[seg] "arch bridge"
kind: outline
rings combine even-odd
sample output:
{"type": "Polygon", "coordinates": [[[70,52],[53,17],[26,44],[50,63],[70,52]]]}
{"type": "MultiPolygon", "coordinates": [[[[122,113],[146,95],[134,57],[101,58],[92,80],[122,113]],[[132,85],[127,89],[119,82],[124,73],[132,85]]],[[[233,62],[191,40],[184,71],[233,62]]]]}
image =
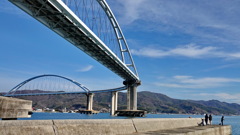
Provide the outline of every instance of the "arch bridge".
{"type": "Polygon", "coordinates": [[[138,76],[137,70],[130,52],[127,42],[119,25],[114,15],[109,6],[105,0],[8,0],[37,20],[56,33],[87,54],[112,71],[124,79],[123,83],[126,87],[128,91],[128,97],[127,110],[137,110],[137,88],[141,83],[140,79],[138,76]]]}
{"type": "Polygon", "coordinates": [[[41,75],[33,77],[24,81],[20,83],[14,87],[7,93],[3,96],[7,97],[11,97],[32,96],[53,95],[79,94],[83,94],[87,96],[87,110],[93,110],[93,99],[94,93],[96,93],[111,92],[112,96],[111,111],[111,115],[114,115],[117,110],[118,98],[118,92],[120,91],[127,90],[126,86],[111,89],[103,90],[90,90],[86,87],[78,82],[63,76],[50,74],[44,74],[46,75],[41,75]]]}

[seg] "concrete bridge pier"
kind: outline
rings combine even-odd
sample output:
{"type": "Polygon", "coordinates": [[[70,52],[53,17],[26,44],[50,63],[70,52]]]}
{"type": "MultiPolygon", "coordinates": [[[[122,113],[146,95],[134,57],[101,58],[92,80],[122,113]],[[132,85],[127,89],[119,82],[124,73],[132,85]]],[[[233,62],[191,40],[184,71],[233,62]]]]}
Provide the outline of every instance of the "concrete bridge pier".
{"type": "Polygon", "coordinates": [[[118,104],[118,93],[119,92],[115,91],[113,93],[112,91],[112,96],[111,109],[111,115],[115,115],[115,111],[117,110],[118,104]]]}
{"type": "Polygon", "coordinates": [[[137,110],[137,86],[135,85],[130,85],[132,86],[128,86],[127,97],[127,110],[137,110]]]}
{"type": "Polygon", "coordinates": [[[93,110],[93,98],[94,94],[92,93],[88,93],[87,96],[87,108],[85,109],[89,110],[93,110]]]}
{"type": "Polygon", "coordinates": [[[78,112],[82,114],[96,114],[100,112],[98,111],[93,110],[93,98],[94,94],[93,93],[89,93],[85,95],[87,96],[87,103],[86,110],[79,110],[78,112]]]}
{"type": "Polygon", "coordinates": [[[125,110],[119,110],[115,111],[117,116],[127,116],[136,117],[134,116],[138,117],[142,117],[146,115],[146,111],[142,110],[137,110],[137,87],[141,84],[140,80],[139,82],[135,81],[125,81],[122,83],[128,87],[127,96],[127,109],[125,110]]]}

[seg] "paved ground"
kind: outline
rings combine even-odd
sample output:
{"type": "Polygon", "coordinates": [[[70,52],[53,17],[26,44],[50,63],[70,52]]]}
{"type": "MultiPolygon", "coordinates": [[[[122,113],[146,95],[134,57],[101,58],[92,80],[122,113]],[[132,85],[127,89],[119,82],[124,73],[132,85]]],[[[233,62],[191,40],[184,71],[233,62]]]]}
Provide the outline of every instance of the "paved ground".
{"type": "Polygon", "coordinates": [[[132,135],[200,135],[204,134],[205,135],[209,134],[214,135],[229,135],[232,133],[225,132],[227,133],[220,131],[220,128],[224,128],[228,129],[230,127],[228,126],[213,125],[209,125],[207,126],[200,126],[190,127],[180,128],[169,130],[164,130],[154,131],[142,133],[135,133],[132,135]],[[213,131],[217,131],[218,132],[213,132],[213,131]],[[213,129],[215,130],[212,130],[213,129]],[[219,133],[220,132],[222,133],[219,133]]]}

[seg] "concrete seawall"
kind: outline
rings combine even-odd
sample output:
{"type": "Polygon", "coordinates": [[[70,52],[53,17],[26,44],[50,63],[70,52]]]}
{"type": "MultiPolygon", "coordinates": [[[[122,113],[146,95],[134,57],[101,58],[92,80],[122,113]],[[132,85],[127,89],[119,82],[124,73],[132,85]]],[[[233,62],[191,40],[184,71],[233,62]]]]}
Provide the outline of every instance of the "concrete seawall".
{"type": "Polygon", "coordinates": [[[161,130],[168,130],[172,129],[188,127],[192,126],[196,126],[202,120],[199,118],[168,118],[148,119],[142,118],[144,119],[108,119],[86,120],[20,120],[4,121],[0,121],[0,131],[1,135],[20,135],[18,134],[25,135],[105,135],[126,134],[130,134],[134,133],[154,131],[161,130]]]}
{"type": "Polygon", "coordinates": [[[199,118],[166,118],[152,119],[148,118],[150,119],[133,119],[133,122],[136,128],[137,132],[144,132],[160,130],[172,129],[185,127],[196,126],[199,124],[196,124],[201,122],[201,119],[199,118]]]}
{"type": "Polygon", "coordinates": [[[13,119],[28,117],[28,113],[31,109],[32,111],[32,101],[20,99],[5,97],[0,96],[0,118],[7,119],[13,119]]]}
{"type": "Polygon", "coordinates": [[[173,129],[163,130],[152,131],[146,132],[142,132],[130,134],[131,135],[163,135],[231,135],[231,126],[227,125],[222,126],[220,125],[207,125],[209,126],[204,126],[186,127],[173,129]]]}

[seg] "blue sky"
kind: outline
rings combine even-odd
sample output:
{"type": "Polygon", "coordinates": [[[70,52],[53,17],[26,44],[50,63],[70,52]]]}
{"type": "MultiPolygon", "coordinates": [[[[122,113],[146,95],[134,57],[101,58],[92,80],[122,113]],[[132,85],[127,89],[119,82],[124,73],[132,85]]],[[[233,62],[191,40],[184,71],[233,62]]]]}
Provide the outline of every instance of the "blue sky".
{"type": "MultiPolygon", "coordinates": [[[[240,2],[236,0],[228,1],[230,0],[183,0],[185,1],[173,0],[169,1],[163,0],[107,0],[114,13],[121,27],[130,48],[142,82],[142,85],[137,89],[140,91],[149,91],[161,93],[174,98],[183,99],[206,100],[215,99],[231,103],[240,103],[240,78],[239,74],[240,62],[240,42],[239,38],[240,32],[240,2]]],[[[0,40],[0,91],[7,91],[22,81],[34,76],[44,74],[57,74],[71,78],[83,84],[91,89],[107,89],[122,86],[122,79],[103,66],[50,30],[7,1],[4,0],[0,2],[0,40]]]]}

